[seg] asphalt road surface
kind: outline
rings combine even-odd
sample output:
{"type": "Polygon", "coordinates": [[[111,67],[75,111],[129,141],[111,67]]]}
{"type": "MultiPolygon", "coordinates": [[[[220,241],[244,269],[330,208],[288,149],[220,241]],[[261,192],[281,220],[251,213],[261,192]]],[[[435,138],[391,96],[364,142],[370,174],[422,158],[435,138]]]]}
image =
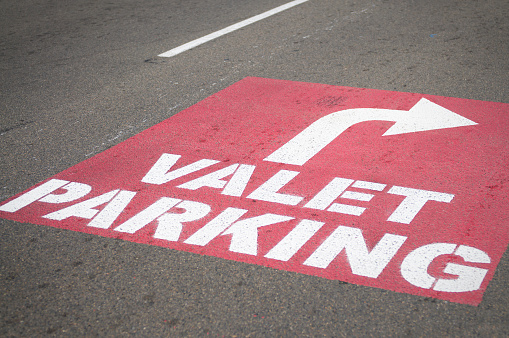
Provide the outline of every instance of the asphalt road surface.
{"type": "MultiPolygon", "coordinates": [[[[0,197],[2,201],[129,138],[248,76],[418,93],[509,103],[509,3],[504,0],[427,1],[311,0],[171,58],[157,57],[163,52],[288,2],[284,0],[196,0],[192,1],[130,0],[90,1],[23,0],[0,2],[0,197]]],[[[5,337],[54,335],[59,336],[344,336],[509,336],[508,296],[509,256],[505,253],[479,307],[470,306],[335,281],[221,259],[49,227],[0,219],[0,335],[5,337]]]]}

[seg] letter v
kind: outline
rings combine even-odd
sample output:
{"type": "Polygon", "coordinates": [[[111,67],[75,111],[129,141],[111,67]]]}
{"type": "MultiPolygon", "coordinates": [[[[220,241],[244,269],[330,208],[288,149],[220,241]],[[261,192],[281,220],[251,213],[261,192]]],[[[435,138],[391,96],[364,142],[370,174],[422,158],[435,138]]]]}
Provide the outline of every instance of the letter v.
{"type": "Polygon", "coordinates": [[[145,183],[155,184],[159,185],[189,174],[210,166],[219,162],[219,161],[207,159],[202,159],[178,169],[171,171],[169,171],[182,155],[171,154],[163,153],[156,163],[142,179],[141,181],[145,183]]]}

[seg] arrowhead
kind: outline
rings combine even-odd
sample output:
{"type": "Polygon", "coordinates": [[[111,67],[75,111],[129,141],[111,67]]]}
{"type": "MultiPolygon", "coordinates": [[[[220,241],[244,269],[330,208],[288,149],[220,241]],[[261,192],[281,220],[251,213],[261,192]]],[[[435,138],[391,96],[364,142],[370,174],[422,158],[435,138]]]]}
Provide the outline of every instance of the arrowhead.
{"type": "Polygon", "coordinates": [[[424,98],[423,98],[407,112],[402,112],[396,123],[383,134],[384,136],[415,132],[465,126],[476,125],[477,123],[436,104],[424,98]]]}

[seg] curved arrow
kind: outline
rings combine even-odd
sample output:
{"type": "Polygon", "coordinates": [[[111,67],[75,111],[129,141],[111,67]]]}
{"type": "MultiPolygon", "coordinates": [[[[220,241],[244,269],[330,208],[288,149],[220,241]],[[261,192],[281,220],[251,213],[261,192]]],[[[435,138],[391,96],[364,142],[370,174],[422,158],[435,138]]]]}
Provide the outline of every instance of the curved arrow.
{"type": "Polygon", "coordinates": [[[383,136],[431,130],[475,125],[478,124],[430,101],[422,97],[409,111],[372,108],[360,108],[343,110],[329,114],[317,120],[285,144],[264,159],[266,161],[297,165],[303,165],[310,159],[342,133],[350,127],[358,123],[373,120],[393,121],[397,122],[385,132],[383,136]]]}

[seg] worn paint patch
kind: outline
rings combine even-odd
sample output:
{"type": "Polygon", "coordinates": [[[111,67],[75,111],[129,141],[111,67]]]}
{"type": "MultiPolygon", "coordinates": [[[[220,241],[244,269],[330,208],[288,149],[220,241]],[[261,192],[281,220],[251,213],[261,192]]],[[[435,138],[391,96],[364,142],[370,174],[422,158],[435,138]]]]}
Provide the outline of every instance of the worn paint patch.
{"type": "Polygon", "coordinates": [[[508,143],[505,134],[509,127],[509,104],[424,95],[255,78],[246,78],[151,128],[92,158],[76,165],[1,204],[0,217],[165,247],[354,283],[468,304],[478,304],[508,244],[508,143]]]}

